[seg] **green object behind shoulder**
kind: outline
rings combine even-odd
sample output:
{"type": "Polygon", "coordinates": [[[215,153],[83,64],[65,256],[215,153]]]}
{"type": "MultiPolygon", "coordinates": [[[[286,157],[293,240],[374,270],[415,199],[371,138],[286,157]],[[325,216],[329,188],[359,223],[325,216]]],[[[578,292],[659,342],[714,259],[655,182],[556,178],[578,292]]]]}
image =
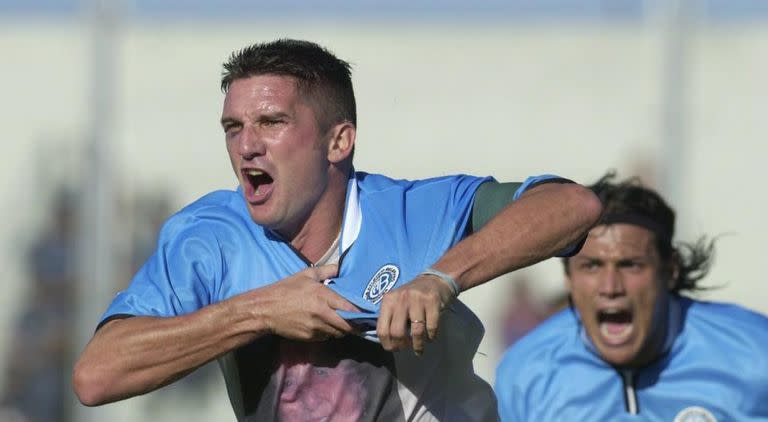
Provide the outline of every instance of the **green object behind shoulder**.
{"type": "Polygon", "coordinates": [[[477,190],[473,206],[471,222],[470,233],[475,232],[481,228],[507,205],[513,202],[513,196],[522,184],[517,182],[500,183],[493,181],[489,181],[480,185],[477,190]]]}

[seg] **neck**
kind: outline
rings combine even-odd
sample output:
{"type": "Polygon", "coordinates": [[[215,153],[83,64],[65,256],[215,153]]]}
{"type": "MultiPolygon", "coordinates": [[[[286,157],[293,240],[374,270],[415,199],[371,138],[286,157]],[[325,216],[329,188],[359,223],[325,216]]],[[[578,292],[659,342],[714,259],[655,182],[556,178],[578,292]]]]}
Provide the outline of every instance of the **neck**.
{"type": "Polygon", "coordinates": [[[348,173],[332,166],[327,187],[302,225],[296,230],[294,235],[286,238],[295,249],[311,262],[317,262],[330,247],[338,235],[341,228],[345,204],[348,173]]]}
{"type": "Polygon", "coordinates": [[[667,294],[660,302],[657,309],[655,319],[655,325],[650,333],[646,343],[631,366],[637,367],[641,367],[646,365],[653,361],[666,352],[665,347],[670,328],[671,300],[667,294]]]}

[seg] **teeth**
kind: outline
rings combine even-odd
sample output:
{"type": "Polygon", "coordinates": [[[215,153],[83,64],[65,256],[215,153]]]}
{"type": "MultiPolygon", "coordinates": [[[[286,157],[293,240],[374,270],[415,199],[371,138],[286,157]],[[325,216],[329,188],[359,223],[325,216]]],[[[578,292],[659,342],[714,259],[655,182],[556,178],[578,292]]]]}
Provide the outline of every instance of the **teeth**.
{"type": "Polygon", "coordinates": [[[255,176],[259,176],[265,173],[261,172],[263,171],[253,169],[251,170],[247,170],[246,173],[247,175],[255,177],[255,176]]]}

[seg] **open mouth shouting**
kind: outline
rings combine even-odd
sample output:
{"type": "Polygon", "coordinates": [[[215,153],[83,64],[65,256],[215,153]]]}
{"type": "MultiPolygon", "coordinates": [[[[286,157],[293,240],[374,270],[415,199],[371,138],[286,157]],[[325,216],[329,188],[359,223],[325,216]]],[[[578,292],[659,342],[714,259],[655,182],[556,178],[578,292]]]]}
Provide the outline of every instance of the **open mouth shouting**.
{"type": "Polygon", "coordinates": [[[599,328],[599,332],[603,343],[613,346],[618,346],[627,343],[632,335],[634,326],[633,321],[633,313],[629,310],[617,308],[605,308],[597,312],[597,320],[599,328]]]}
{"type": "Polygon", "coordinates": [[[261,169],[253,168],[241,169],[243,184],[243,190],[246,201],[252,204],[257,204],[265,202],[267,200],[273,189],[274,180],[269,173],[261,169]]]}

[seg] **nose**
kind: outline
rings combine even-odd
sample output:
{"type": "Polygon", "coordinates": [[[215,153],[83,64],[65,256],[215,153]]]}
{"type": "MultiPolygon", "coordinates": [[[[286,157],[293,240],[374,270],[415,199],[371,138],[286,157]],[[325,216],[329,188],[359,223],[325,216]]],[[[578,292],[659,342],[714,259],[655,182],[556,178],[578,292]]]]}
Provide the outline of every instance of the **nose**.
{"type": "Polygon", "coordinates": [[[264,155],[265,151],[265,146],[256,130],[252,127],[247,126],[243,128],[237,141],[237,153],[242,156],[244,160],[251,160],[258,156],[264,155]]]}
{"type": "Polygon", "coordinates": [[[599,281],[598,292],[601,296],[611,298],[622,296],[625,294],[623,279],[621,273],[615,269],[611,269],[609,268],[604,271],[599,281]]]}

